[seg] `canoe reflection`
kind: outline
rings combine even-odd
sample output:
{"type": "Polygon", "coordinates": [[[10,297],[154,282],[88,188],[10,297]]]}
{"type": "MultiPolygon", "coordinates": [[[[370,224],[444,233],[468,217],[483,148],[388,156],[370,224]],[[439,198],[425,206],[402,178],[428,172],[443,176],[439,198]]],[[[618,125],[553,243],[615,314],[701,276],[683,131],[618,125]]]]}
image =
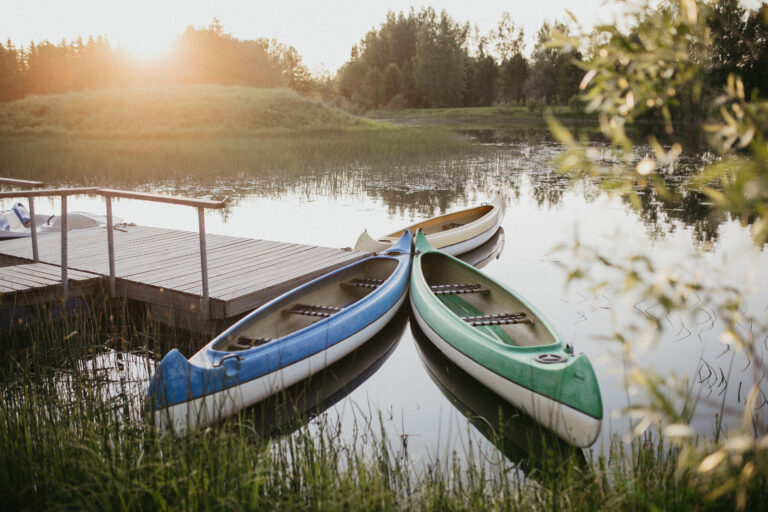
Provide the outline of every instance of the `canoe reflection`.
{"type": "Polygon", "coordinates": [[[524,471],[536,470],[552,470],[566,461],[582,466],[587,464],[582,450],[570,445],[469,375],[441,353],[430,341],[414,320],[410,324],[417,350],[430,377],[444,395],[472,424],[478,431],[503,453],[505,457],[524,471]]]}
{"type": "Polygon", "coordinates": [[[404,331],[408,320],[409,308],[408,304],[404,304],[389,323],[375,336],[366,342],[355,351],[327,368],[246,410],[245,414],[253,418],[259,432],[263,435],[275,435],[291,430],[303,422],[317,416],[348,395],[375,373],[394,351],[404,331]]]}
{"type": "Polygon", "coordinates": [[[472,251],[457,256],[457,258],[479,269],[483,268],[495,259],[499,258],[504,249],[505,237],[503,228],[499,227],[495,234],[486,242],[472,251]]]}

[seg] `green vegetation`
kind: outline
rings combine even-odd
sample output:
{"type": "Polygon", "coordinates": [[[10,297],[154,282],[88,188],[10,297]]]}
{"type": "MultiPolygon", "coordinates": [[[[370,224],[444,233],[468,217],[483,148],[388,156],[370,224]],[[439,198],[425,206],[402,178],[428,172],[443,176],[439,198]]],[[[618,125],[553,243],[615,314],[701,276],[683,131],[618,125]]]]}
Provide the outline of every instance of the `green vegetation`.
{"type": "MultiPolygon", "coordinates": [[[[130,310],[122,303],[93,308],[85,315],[52,321],[43,316],[31,317],[39,322],[6,331],[0,362],[0,509],[155,510],[175,509],[388,510],[513,510],[524,509],[612,510],[729,508],[732,504],[726,497],[710,502],[694,486],[705,485],[689,471],[675,471],[676,450],[660,442],[636,441],[628,452],[616,438],[609,451],[585,467],[579,457],[559,456],[545,449],[523,478],[498,452],[488,453],[471,444],[426,460],[409,455],[404,443],[387,436],[381,419],[358,418],[356,436],[343,438],[335,423],[321,418],[308,424],[302,421],[280,433],[262,431],[254,409],[180,440],[156,430],[141,418],[142,383],[151,370],[142,358],[162,355],[170,344],[189,351],[204,341],[153,323],[145,312],[130,310]]],[[[768,483],[763,469],[750,481],[748,505],[757,507],[768,483]]]]}
{"type": "Polygon", "coordinates": [[[552,33],[569,31],[565,24],[545,22],[538,31],[536,44],[530,59],[524,57],[523,31],[515,25],[511,15],[505,12],[498,24],[489,34],[471,37],[469,24],[457,22],[444,11],[439,14],[432,8],[412,9],[406,14],[390,12],[379,28],[372,30],[353,48],[350,61],[339,70],[335,90],[360,110],[382,108],[396,110],[401,108],[490,106],[497,103],[512,102],[521,103],[530,98],[546,104],[563,105],[576,93],[581,73],[576,63],[582,58],[578,51],[547,46],[552,33]]]}
{"type": "Polygon", "coordinates": [[[471,145],[458,136],[442,129],[404,127],[358,118],[284,89],[261,89],[232,86],[178,86],[167,87],[113,89],[34,97],[0,105],[0,173],[7,176],[57,182],[90,182],[152,180],[164,178],[276,172],[356,166],[398,166],[468,153],[471,145]]]}
{"type": "MultiPolygon", "coordinates": [[[[675,165],[689,151],[679,141],[680,133],[690,126],[688,114],[706,113],[708,123],[702,127],[711,151],[719,157],[705,164],[686,182],[687,190],[709,198],[719,211],[750,225],[754,243],[763,247],[768,241],[768,102],[760,98],[757,77],[764,72],[757,63],[768,54],[768,5],[748,15],[732,0],[712,4],[699,0],[680,0],[656,5],[649,2],[624,20],[625,30],[612,25],[597,28],[598,34],[582,34],[576,40],[563,34],[552,44],[563,46],[590,44],[590,56],[582,85],[587,110],[599,115],[601,133],[610,143],[608,160],[583,134],[576,136],[550,116],[551,132],[568,150],[559,158],[560,170],[573,176],[598,179],[603,188],[620,194],[639,210],[642,206],[641,195],[651,188],[668,204],[678,206],[684,201],[668,183],[676,178],[675,165]],[[637,119],[651,117],[661,121],[646,140],[649,150],[638,150],[626,131],[637,119]],[[723,27],[743,27],[743,32],[725,34],[723,27]],[[712,83],[713,76],[725,81],[712,83]]],[[[647,306],[645,317],[613,326],[614,340],[622,349],[622,361],[630,377],[626,385],[645,390],[647,398],[633,404],[643,419],[635,430],[636,435],[655,422],[662,422],[667,436],[676,438],[681,452],[676,464],[677,473],[691,472],[706,488],[710,499],[733,496],[735,509],[748,509],[754,497],[753,480],[764,480],[768,472],[768,418],[764,411],[768,373],[765,341],[768,337],[765,311],[751,313],[741,294],[724,282],[711,281],[696,273],[697,261],[684,260],[671,268],[658,268],[642,253],[621,261],[576,242],[562,259],[572,280],[587,280],[598,294],[611,284],[623,283],[622,293],[647,306]],[[739,352],[749,361],[752,380],[738,405],[723,401],[721,407],[742,407],[743,424],[726,432],[721,429],[721,418],[716,417],[714,441],[703,443],[696,438],[691,423],[699,397],[688,379],[658,375],[655,369],[643,365],[639,342],[657,343],[665,329],[663,319],[673,315],[693,319],[703,304],[712,313],[724,350],[739,352]],[[600,283],[590,280],[600,274],[600,283]]],[[[751,268],[744,268],[745,282],[751,280],[751,268]]],[[[766,487],[760,491],[764,504],[766,487]]]]}

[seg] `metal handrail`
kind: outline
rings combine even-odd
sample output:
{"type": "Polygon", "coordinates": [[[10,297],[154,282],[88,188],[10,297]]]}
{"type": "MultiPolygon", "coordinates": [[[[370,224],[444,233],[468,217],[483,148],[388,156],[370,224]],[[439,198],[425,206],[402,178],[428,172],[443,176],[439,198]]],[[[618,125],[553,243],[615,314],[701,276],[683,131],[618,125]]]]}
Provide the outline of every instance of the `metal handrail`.
{"type": "MultiPolygon", "coordinates": [[[[220,209],[226,207],[226,201],[218,201],[152,194],[94,187],[85,187],[81,188],[0,191],[0,198],[28,197],[30,206],[30,219],[33,249],[33,261],[39,262],[36,227],[34,217],[34,197],[61,196],[61,269],[64,300],[68,300],[69,292],[67,273],[67,237],[67,196],[80,194],[104,195],[106,203],[109,264],[109,277],[110,295],[114,297],[116,293],[116,279],[113,230],[112,199],[114,197],[182,205],[195,207],[198,211],[198,219],[202,281],[202,317],[207,317],[209,313],[209,293],[207,251],[205,236],[204,209],[220,209]]],[[[0,183],[5,183],[35,187],[43,185],[39,182],[29,182],[4,178],[0,178],[0,183]]]]}

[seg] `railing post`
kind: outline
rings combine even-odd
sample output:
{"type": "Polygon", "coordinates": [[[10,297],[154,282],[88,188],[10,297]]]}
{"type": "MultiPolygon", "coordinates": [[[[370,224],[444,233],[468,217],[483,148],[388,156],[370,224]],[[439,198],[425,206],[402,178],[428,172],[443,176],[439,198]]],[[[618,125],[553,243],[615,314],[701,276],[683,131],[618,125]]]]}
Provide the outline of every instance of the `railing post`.
{"type": "Polygon", "coordinates": [[[61,270],[63,295],[65,306],[69,298],[68,275],[68,267],[67,250],[68,246],[67,235],[67,194],[61,194],[61,220],[60,224],[61,230],[61,270]]]}
{"type": "Polygon", "coordinates": [[[111,196],[105,195],[106,202],[107,222],[108,249],[109,263],[109,280],[110,296],[114,298],[116,295],[116,277],[115,266],[114,243],[113,220],[111,196]]]}
{"type": "Polygon", "coordinates": [[[39,256],[37,234],[36,216],[35,213],[34,196],[29,196],[28,198],[30,217],[30,224],[32,247],[33,256],[33,260],[35,263],[39,262],[39,256]]]}
{"type": "Polygon", "coordinates": [[[207,254],[204,218],[204,207],[198,207],[199,232],[200,242],[200,253],[202,277],[202,318],[207,319],[209,315],[209,298],[208,277],[207,254]]]}

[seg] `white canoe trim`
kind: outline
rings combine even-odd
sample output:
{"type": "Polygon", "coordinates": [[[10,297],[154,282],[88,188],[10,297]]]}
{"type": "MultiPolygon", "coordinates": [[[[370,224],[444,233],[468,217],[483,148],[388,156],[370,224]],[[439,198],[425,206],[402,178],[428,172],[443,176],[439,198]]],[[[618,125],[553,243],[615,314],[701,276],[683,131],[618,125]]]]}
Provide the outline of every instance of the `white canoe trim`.
{"type": "Polygon", "coordinates": [[[588,447],[594,443],[601,430],[602,421],[505,378],[490,370],[473,360],[451,345],[429,326],[419,313],[411,298],[412,310],[419,326],[434,345],[448,358],[478,381],[555,433],[564,440],[578,447],[588,447]]]}
{"type": "Polygon", "coordinates": [[[177,435],[183,435],[191,430],[204,427],[233,414],[239,410],[250,406],[324,369],[358,348],[377,333],[393,318],[404,302],[407,295],[407,290],[385,314],[352,335],[315,354],[268,374],[211,394],[155,411],[155,423],[160,430],[167,430],[170,426],[177,435]]]}

